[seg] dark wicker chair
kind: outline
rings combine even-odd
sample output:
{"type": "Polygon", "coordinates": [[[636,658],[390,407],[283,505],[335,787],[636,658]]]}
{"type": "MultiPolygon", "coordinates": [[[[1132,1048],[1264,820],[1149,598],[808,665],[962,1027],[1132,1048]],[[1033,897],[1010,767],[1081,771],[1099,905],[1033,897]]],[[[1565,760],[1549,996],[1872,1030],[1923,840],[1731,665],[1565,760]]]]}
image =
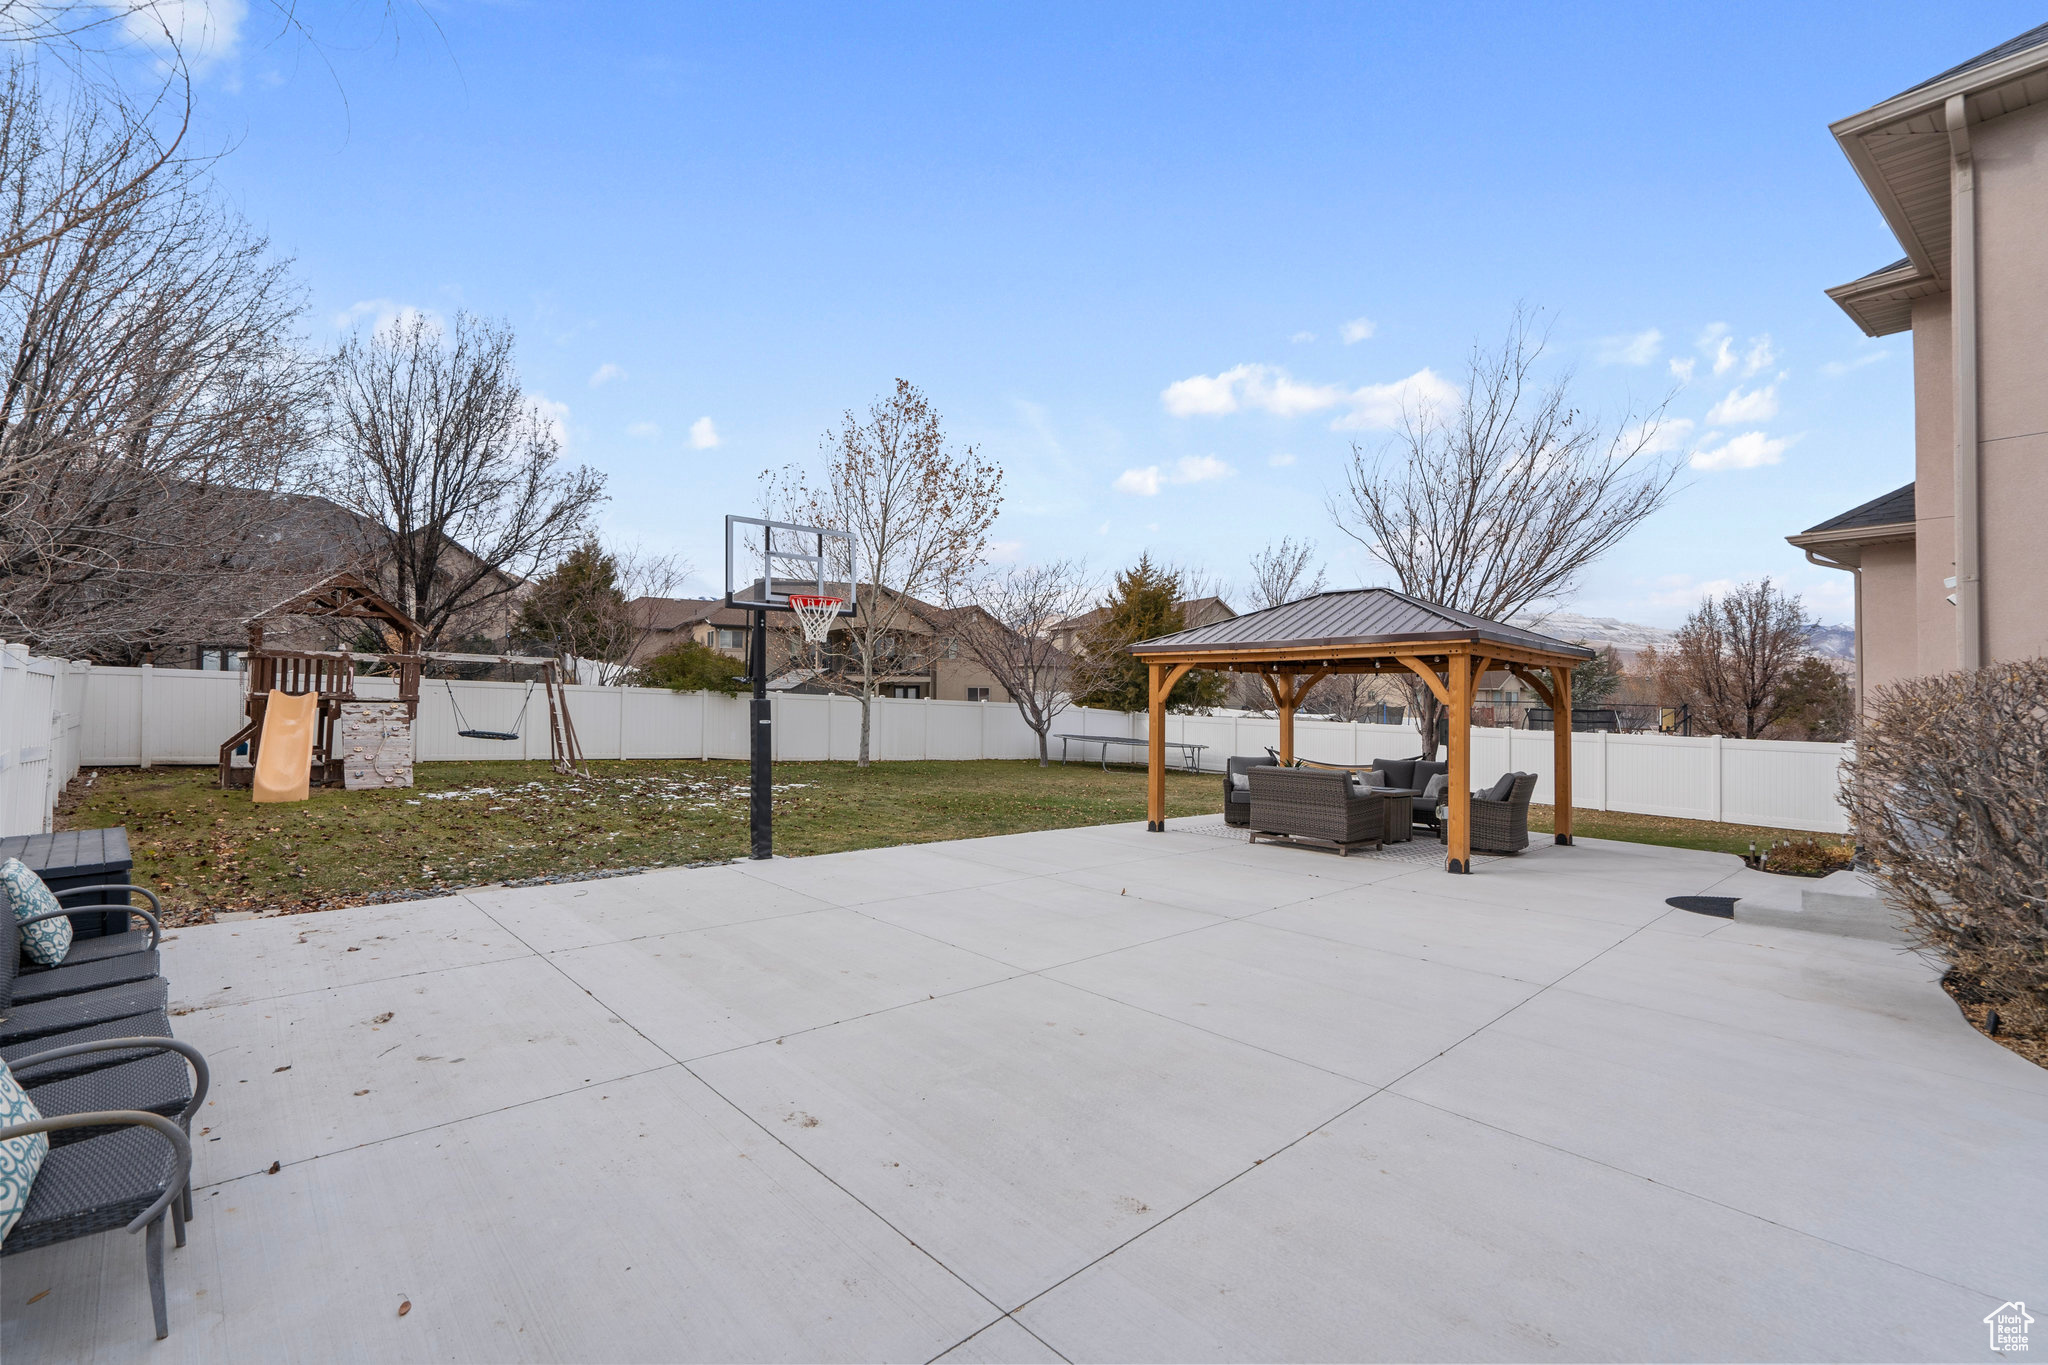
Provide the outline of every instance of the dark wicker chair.
{"type": "Polygon", "coordinates": [[[1500,800],[1486,799],[1484,792],[1474,792],[1470,807],[1471,847],[1473,853],[1518,854],[1529,847],[1528,812],[1537,779],[1536,774],[1516,773],[1507,795],[1500,800]]]}
{"type": "Polygon", "coordinates": [[[1255,767],[1277,766],[1272,758],[1248,757],[1232,757],[1227,760],[1223,782],[1224,796],[1224,814],[1227,825],[1241,827],[1248,826],[1250,818],[1250,788],[1238,789],[1234,780],[1236,775],[1249,773],[1255,767]]]}
{"type": "Polygon", "coordinates": [[[18,979],[36,981],[47,975],[58,982],[64,980],[65,967],[50,968],[45,972],[20,974],[20,924],[11,912],[0,912],[0,1049],[47,1036],[87,1028],[113,1020],[167,1011],[168,986],[160,976],[19,1003],[14,1000],[18,979]]]}
{"type": "Polygon", "coordinates": [[[42,1133],[95,1129],[102,1135],[50,1148],[37,1175],[20,1218],[0,1246],[0,1258],[117,1228],[145,1232],[145,1259],[157,1339],[168,1337],[168,1318],[163,1265],[164,1224],[168,1215],[175,1221],[177,1245],[184,1245],[183,1218],[177,1216],[179,1197],[189,1186],[192,1150],[180,1124],[159,1114],[130,1109],[56,1116],[0,1128],[0,1141],[42,1133]]]}
{"type": "MultiPolygon", "coordinates": [[[[113,1019],[0,1047],[0,1058],[11,1067],[27,1057],[74,1044],[114,1039],[143,1038],[168,1038],[172,1036],[167,1014],[158,1010],[113,1019]]],[[[37,1068],[38,1083],[46,1083],[136,1060],[149,1054],[143,1050],[75,1055],[59,1061],[47,1062],[37,1068]]]]}
{"type": "Polygon", "coordinates": [[[1361,794],[1353,789],[1348,772],[1338,769],[1261,767],[1250,770],[1249,837],[1254,843],[1263,837],[1331,846],[1344,855],[1356,848],[1377,848],[1384,838],[1386,817],[1383,799],[1376,790],[1368,788],[1361,794]]]}
{"type": "MultiPolygon", "coordinates": [[[[145,920],[146,928],[74,939],[63,963],[53,967],[35,963],[21,955],[18,965],[19,976],[26,977],[52,972],[64,972],[87,965],[142,952],[154,952],[161,940],[161,901],[149,888],[133,884],[106,884],[65,888],[53,892],[59,901],[74,895],[112,891],[139,893],[150,901],[151,910],[129,907],[125,913],[145,920]]],[[[133,978],[104,981],[98,984],[116,984],[133,978]]],[[[45,914],[24,922],[32,923],[52,916],[45,914]]],[[[17,988],[16,1000],[26,999],[17,988]]]]}

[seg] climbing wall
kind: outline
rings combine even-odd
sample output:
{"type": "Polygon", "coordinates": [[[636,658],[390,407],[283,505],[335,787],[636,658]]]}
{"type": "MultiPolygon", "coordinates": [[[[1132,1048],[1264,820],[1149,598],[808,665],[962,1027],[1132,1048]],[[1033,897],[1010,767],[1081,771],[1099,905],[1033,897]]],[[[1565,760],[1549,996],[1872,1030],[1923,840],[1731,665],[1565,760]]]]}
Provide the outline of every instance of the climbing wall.
{"type": "Polygon", "coordinates": [[[348,789],[410,788],[413,784],[414,745],[412,724],[405,704],[397,702],[344,702],[336,728],[336,755],[343,764],[344,786],[348,789]]]}

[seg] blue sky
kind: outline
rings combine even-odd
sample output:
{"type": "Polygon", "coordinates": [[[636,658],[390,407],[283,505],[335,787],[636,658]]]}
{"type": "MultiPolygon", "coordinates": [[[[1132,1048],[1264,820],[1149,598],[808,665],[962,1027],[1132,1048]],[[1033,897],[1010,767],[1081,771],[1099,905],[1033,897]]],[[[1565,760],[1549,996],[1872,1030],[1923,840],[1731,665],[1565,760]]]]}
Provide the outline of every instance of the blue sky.
{"type": "Polygon", "coordinates": [[[1782,537],[1911,478],[1910,340],[1867,340],[1821,293],[1900,254],[1825,127],[2040,21],[2039,5],[1481,6],[760,6],[477,4],[451,0],[379,33],[370,7],[309,14],[326,62],[222,2],[200,87],[202,137],[234,146],[218,176],[245,214],[299,263],[316,343],[402,308],[479,311],[515,327],[524,382],[562,418],[569,454],[609,474],[608,536],[686,555],[710,575],[723,512],[752,510],[762,467],[819,461],[819,434],[904,376],[927,390],[958,440],[978,444],[1008,470],[998,553],[1021,560],[1080,554],[1106,572],[1145,550],[1240,580],[1251,552],[1285,533],[1318,541],[1337,587],[1386,579],[1323,511],[1354,440],[1372,445],[1400,395],[1456,378],[1473,340],[1497,340],[1518,300],[1545,310],[1585,407],[1611,414],[1682,385],[1671,409],[1704,459],[1673,504],[1592,572],[1571,608],[1669,626],[1711,585],[1772,574],[1833,622],[1849,618],[1848,577],[1808,566],[1782,537]]]}

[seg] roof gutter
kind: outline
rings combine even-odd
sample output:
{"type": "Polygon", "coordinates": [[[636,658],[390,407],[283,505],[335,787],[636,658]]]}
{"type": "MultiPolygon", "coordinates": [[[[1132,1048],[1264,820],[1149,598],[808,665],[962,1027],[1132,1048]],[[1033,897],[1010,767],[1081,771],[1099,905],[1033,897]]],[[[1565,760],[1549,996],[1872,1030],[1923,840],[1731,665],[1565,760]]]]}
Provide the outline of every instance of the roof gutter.
{"type": "Polygon", "coordinates": [[[1967,671],[1982,667],[1980,507],[1979,502],[1979,435],[1977,251],[1974,167],[1964,94],[1949,95],[1944,111],[1951,156],[1953,242],[1951,276],[1953,344],[1954,478],[1959,667],[1967,671]]]}

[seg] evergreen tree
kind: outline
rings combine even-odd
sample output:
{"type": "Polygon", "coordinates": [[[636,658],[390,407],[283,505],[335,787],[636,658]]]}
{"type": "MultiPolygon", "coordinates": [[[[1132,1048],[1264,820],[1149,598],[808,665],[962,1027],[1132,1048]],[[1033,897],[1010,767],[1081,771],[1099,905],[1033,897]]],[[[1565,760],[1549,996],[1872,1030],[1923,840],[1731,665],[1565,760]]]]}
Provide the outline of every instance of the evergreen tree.
{"type": "MultiPolygon", "coordinates": [[[[1103,618],[1081,644],[1099,682],[1078,700],[1081,705],[1141,713],[1149,709],[1149,681],[1147,664],[1126,652],[1130,644],[1184,630],[1185,618],[1177,602],[1181,586],[1180,574],[1155,563],[1145,553],[1135,566],[1118,574],[1103,618]]],[[[1191,671],[1174,686],[1166,702],[1170,710],[1187,710],[1221,704],[1226,680],[1219,674],[1191,671]]]]}
{"type": "Polygon", "coordinates": [[[611,661],[621,639],[626,600],[620,587],[618,562],[593,536],[577,546],[536,582],[518,614],[516,630],[524,637],[544,644],[553,654],[611,661]]]}
{"type": "Polygon", "coordinates": [[[1623,669],[1616,651],[1610,646],[1600,648],[1593,658],[1577,666],[1572,672],[1572,701],[1574,709],[1606,705],[1620,688],[1623,677],[1623,669]]]}

